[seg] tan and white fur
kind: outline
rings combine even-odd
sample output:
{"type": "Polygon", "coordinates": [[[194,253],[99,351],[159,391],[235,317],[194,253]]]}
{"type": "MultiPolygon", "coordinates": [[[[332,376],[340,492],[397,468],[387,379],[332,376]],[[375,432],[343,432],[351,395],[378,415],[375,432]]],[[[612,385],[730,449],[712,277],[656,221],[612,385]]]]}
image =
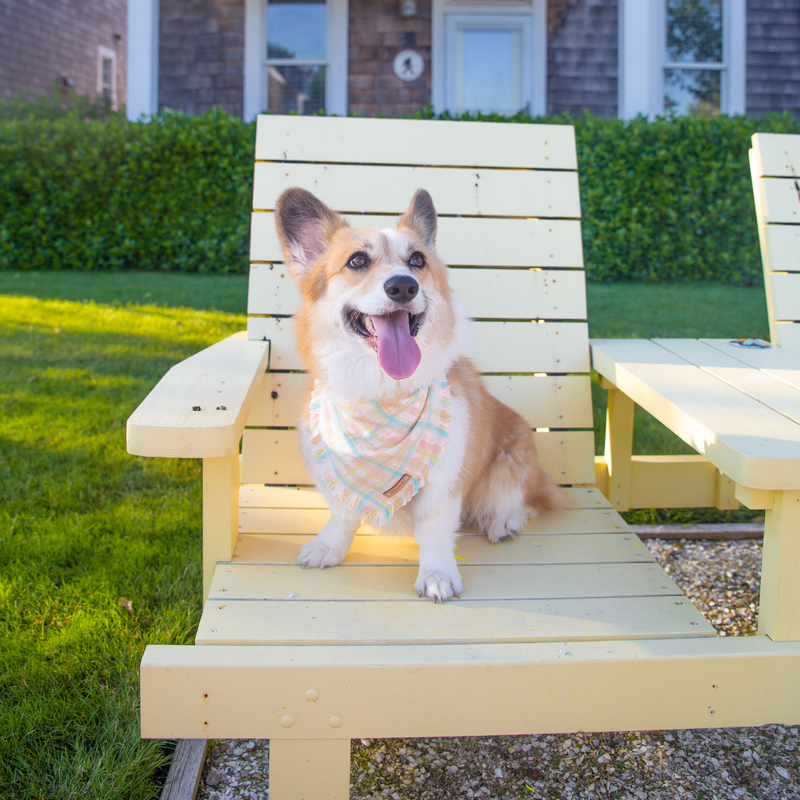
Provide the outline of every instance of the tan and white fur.
{"type": "MultiPolygon", "coordinates": [[[[419,189],[395,229],[352,228],[311,193],[297,187],[283,192],[275,208],[277,228],[289,270],[299,287],[303,302],[295,320],[298,347],[314,386],[346,402],[406,395],[446,375],[452,395],[452,418],[443,456],[413,499],[397,512],[381,532],[412,532],[419,545],[419,572],[415,585],[418,594],[440,602],[461,594],[462,582],[453,553],[458,530],[465,524],[485,533],[493,543],[514,537],[537,512],[563,504],[556,482],[540,468],[530,425],[518,414],[490,395],[467,353],[469,345],[469,319],[447,281],[447,269],[435,251],[437,216],[429,193],[419,189]],[[419,349],[419,363],[409,376],[391,377],[379,363],[373,318],[400,311],[408,314],[413,337],[419,349]]],[[[331,518],[318,535],[301,549],[298,561],[304,567],[333,567],[344,559],[362,522],[356,514],[338,503],[315,473],[306,403],[298,425],[304,457],[331,509],[331,518]]]]}

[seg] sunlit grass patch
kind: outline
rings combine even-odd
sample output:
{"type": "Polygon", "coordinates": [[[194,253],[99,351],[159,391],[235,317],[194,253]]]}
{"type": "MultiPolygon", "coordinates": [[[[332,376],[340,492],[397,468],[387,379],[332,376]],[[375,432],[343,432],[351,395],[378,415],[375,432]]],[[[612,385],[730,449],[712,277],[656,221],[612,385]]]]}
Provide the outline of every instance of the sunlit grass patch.
{"type": "Polygon", "coordinates": [[[163,743],[141,741],[138,724],[138,663],[146,643],[190,643],[199,620],[201,571],[200,462],[130,457],[125,450],[125,420],[170,365],[246,325],[243,317],[216,312],[0,296],[0,654],[0,785],[15,798],[91,797],[96,798],[147,798],[157,794],[158,774],[168,754],[163,743]]]}

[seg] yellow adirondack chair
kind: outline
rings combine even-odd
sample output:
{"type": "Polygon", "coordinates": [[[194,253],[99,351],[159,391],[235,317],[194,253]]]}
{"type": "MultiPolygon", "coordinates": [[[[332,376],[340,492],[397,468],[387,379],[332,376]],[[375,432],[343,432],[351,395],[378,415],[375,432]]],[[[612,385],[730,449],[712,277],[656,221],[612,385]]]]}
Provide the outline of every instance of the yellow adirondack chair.
{"type": "MultiPolygon", "coordinates": [[[[800,722],[800,644],[761,637],[716,639],[713,629],[660,568],[594,484],[596,475],[612,490],[637,473],[622,442],[608,445],[609,461],[594,462],[587,331],[576,151],[572,127],[449,122],[263,116],[258,122],[247,329],[172,368],[128,421],[128,450],[137,455],[203,458],[204,610],[194,646],[149,646],[141,664],[142,735],[160,738],[270,738],[270,797],[347,798],[351,739],[680,728],[800,722]],[[284,187],[303,185],[358,226],[391,226],[418,187],[428,188],[440,213],[438,251],[451,267],[452,281],[474,319],[475,358],[495,394],[530,420],[544,465],[566,486],[575,507],[533,520],[516,541],[495,545],[466,531],[456,550],[466,587],[461,598],[438,606],[413,594],[418,549],[412,539],[359,535],[342,567],[303,571],[294,564],[300,548],[324,524],[328,511],[313,488],[296,449],[293,430],[306,380],[292,339],[292,316],[299,298],[283,265],[274,225],[274,203],[284,187]]],[[[699,459],[678,495],[702,473],[702,498],[732,502],[732,485],[714,465],[699,459]]],[[[616,389],[610,409],[610,430],[630,402],[616,389]]],[[[645,467],[647,487],[662,466],[645,467]]]]}

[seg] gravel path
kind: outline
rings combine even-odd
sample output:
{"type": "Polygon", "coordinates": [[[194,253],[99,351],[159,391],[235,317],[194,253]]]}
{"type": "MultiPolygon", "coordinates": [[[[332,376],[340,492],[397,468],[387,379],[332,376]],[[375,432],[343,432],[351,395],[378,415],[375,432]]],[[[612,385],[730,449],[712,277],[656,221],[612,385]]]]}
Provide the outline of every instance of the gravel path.
{"type": "MultiPolygon", "coordinates": [[[[357,741],[353,742],[351,764],[351,800],[452,800],[459,798],[526,800],[565,800],[569,798],[608,800],[735,800],[752,797],[767,800],[800,800],[800,727],[767,726],[752,728],[660,732],[357,741]]],[[[748,635],[756,629],[762,543],[757,540],[721,541],[653,540],[646,541],[654,556],[722,635],[748,635]]],[[[268,744],[267,740],[213,742],[197,796],[201,800],[261,800],[268,797],[268,744]]]]}

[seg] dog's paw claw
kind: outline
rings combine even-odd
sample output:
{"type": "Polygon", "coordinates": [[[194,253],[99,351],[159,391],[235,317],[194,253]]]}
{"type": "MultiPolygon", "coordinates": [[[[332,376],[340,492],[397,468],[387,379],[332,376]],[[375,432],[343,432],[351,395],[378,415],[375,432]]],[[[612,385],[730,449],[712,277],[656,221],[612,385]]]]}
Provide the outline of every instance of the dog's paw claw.
{"type": "Polygon", "coordinates": [[[436,603],[442,603],[454,597],[460,597],[463,587],[460,575],[456,571],[455,575],[450,575],[434,572],[421,574],[414,585],[420,597],[428,597],[436,603]]]}

